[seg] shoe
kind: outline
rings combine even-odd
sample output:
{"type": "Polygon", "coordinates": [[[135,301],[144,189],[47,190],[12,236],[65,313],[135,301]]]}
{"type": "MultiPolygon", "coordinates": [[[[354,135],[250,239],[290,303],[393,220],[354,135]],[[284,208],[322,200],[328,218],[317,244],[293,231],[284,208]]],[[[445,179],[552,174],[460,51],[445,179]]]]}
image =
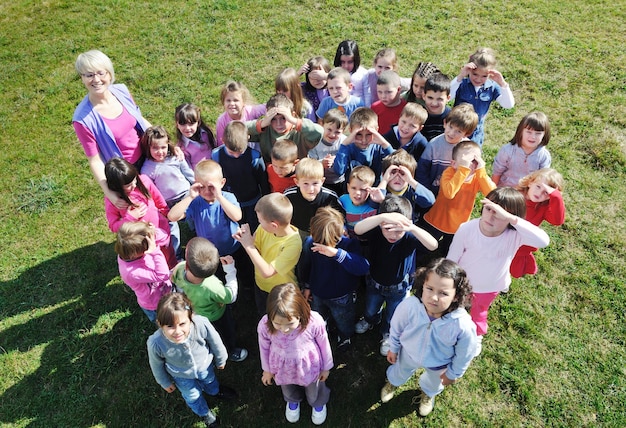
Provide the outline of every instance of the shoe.
{"type": "Polygon", "coordinates": [[[326,405],[323,405],[321,411],[317,411],[314,407],[312,410],[312,414],[311,419],[313,424],[316,425],[320,425],[324,423],[326,419],[327,415],[327,409],[326,405]]]}
{"type": "Polygon", "coordinates": [[[422,392],[418,411],[421,416],[426,416],[432,412],[434,405],[434,397],[430,397],[424,393],[422,392]]]}
{"type": "Polygon", "coordinates": [[[397,387],[393,385],[387,380],[380,393],[382,403],[386,403],[392,399],[397,388],[397,387]]]}
{"type": "Polygon", "coordinates": [[[475,358],[479,356],[481,354],[482,350],[482,342],[483,336],[478,336],[477,338],[477,342],[476,351],[474,357],[475,358]]]}
{"type": "Polygon", "coordinates": [[[381,341],[380,350],[380,354],[385,357],[386,357],[388,352],[390,349],[389,337],[389,333],[385,333],[382,340],[381,341]]]}
{"type": "Polygon", "coordinates": [[[237,392],[233,389],[227,386],[221,385],[220,384],[218,393],[213,397],[224,400],[231,400],[237,398],[238,396],[237,392]]]}
{"type": "Polygon", "coordinates": [[[339,339],[338,341],[338,345],[337,350],[339,353],[344,353],[348,351],[351,347],[351,340],[352,339],[348,338],[343,340],[339,339]]]}
{"type": "Polygon", "coordinates": [[[228,359],[231,361],[236,362],[240,362],[244,361],[247,357],[248,355],[248,351],[244,348],[234,348],[232,352],[230,354],[228,359]]]}
{"type": "Polygon", "coordinates": [[[285,416],[288,422],[293,423],[298,422],[298,421],[300,417],[300,403],[295,403],[297,404],[297,408],[293,410],[289,408],[290,404],[291,403],[287,403],[286,405],[285,416]]]}
{"type": "Polygon", "coordinates": [[[215,416],[212,412],[209,412],[203,419],[204,425],[208,428],[215,428],[219,427],[220,423],[219,418],[215,416]]]}
{"type": "Polygon", "coordinates": [[[361,318],[355,325],[355,329],[356,333],[361,334],[365,333],[373,328],[373,324],[371,324],[363,318],[361,318]]]}

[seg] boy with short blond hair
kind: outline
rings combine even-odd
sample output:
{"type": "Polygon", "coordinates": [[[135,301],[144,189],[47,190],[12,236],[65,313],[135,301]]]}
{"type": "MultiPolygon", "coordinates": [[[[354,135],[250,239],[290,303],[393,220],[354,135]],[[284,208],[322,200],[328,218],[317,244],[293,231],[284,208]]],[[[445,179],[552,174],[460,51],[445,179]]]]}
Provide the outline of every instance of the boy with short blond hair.
{"type": "Polygon", "coordinates": [[[316,113],[319,122],[321,122],[325,114],[330,110],[336,108],[344,112],[349,118],[356,109],[365,105],[362,99],[356,96],[350,94],[353,87],[350,74],[348,71],[340,67],[335,67],[328,73],[327,86],[329,96],[321,101],[316,113]]]}
{"type": "Polygon", "coordinates": [[[439,189],[441,176],[443,172],[450,164],[452,160],[452,151],[455,145],[464,140],[473,133],[478,123],[478,116],[470,104],[464,103],[453,108],[447,117],[444,122],[444,133],[435,138],[429,143],[418,162],[416,175],[416,179],[437,196],[439,189]]]}
{"type": "Polygon", "coordinates": [[[342,142],[346,137],[343,132],[348,123],[348,119],[344,112],[337,109],[330,109],[324,116],[322,122],[322,126],[324,130],[324,134],[318,145],[309,152],[308,157],[319,160],[324,165],[325,186],[339,194],[343,194],[345,185],[345,175],[339,175],[334,172],[333,166],[336,154],[342,142]]]}
{"type": "Polygon", "coordinates": [[[302,241],[296,228],[290,224],[293,211],[293,206],[285,195],[278,193],[272,193],[262,197],[257,203],[255,209],[261,226],[253,234],[247,224],[242,225],[233,236],[242,246],[254,265],[256,286],[255,291],[255,301],[259,315],[265,314],[267,297],[274,286],[285,283],[297,283],[295,270],[302,248],[302,241]]]}
{"type": "Polygon", "coordinates": [[[428,113],[426,109],[417,103],[409,102],[404,106],[397,124],[388,133],[384,134],[384,138],[391,144],[394,149],[402,148],[414,157],[417,163],[428,143],[427,139],[420,133],[428,117],[428,113]]]}
{"type": "Polygon", "coordinates": [[[385,70],[378,76],[376,88],[378,100],[371,105],[371,109],[378,115],[378,120],[379,132],[384,135],[390,131],[393,125],[397,124],[404,107],[408,103],[400,97],[402,88],[400,76],[394,70],[385,70]]]}
{"type": "Polygon", "coordinates": [[[452,109],[447,105],[450,100],[450,79],[447,75],[440,73],[433,73],[426,81],[424,88],[424,93],[423,97],[426,109],[428,112],[428,117],[421,132],[425,137],[429,141],[444,132],[444,121],[452,109]]]}
{"type": "MultiPolygon", "coordinates": [[[[354,168],[350,173],[347,183],[347,193],[339,196],[339,202],[345,211],[345,222],[348,233],[351,238],[355,238],[354,227],[358,222],[368,217],[375,215],[378,207],[378,203],[372,199],[372,192],[376,191],[372,187],[375,180],[375,174],[372,169],[363,165],[361,165],[354,168]]],[[[374,196],[379,203],[382,198],[382,194],[374,196]]]]}
{"type": "Polygon", "coordinates": [[[271,163],[267,169],[268,180],[269,184],[270,192],[275,192],[282,193],[288,188],[294,185],[295,171],[295,166],[298,161],[298,150],[296,144],[290,140],[286,139],[276,141],[271,151],[271,163]]]}

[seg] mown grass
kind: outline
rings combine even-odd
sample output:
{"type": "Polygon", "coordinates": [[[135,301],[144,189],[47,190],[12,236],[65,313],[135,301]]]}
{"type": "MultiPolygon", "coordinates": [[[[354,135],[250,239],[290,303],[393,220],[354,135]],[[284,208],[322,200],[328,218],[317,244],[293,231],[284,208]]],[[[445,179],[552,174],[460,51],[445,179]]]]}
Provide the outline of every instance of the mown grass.
{"type": "MultiPolygon", "coordinates": [[[[604,1],[452,2],[417,4],[413,2],[258,2],[224,1],[172,3],[118,1],[50,2],[0,1],[0,64],[0,130],[0,177],[0,247],[0,425],[13,427],[156,426],[201,426],[178,394],[167,395],[153,380],[147,362],[145,339],[152,329],[117,275],[112,239],[104,221],[102,195],[93,180],[71,126],[72,111],[86,92],[72,67],[78,53],[97,47],[113,58],[118,81],[127,84],[148,120],[171,127],[174,106],[187,100],[203,106],[205,120],[212,124],[221,112],[218,95],[222,84],[231,77],[245,82],[260,103],[271,95],[275,73],[288,66],[297,67],[310,56],[321,54],[332,60],[337,42],[349,37],[359,41],[364,66],[369,66],[376,51],[385,45],[397,49],[401,74],[409,77],[417,61],[432,60],[452,76],[476,47],[484,44],[497,50],[501,70],[513,88],[517,103],[514,110],[493,109],[488,119],[485,155],[489,165],[498,148],[510,139],[521,116],[534,109],[545,111],[551,119],[553,166],[565,175],[568,216],[563,228],[546,227],[553,242],[538,254],[539,275],[513,282],[510,293],[499,298],[490,313],[490,329],[483,352],[458,386],[446,389],[428,419],[417,417],[411,401],[418,383],[408,383],[388,405],[377,402],[386,364],[377,352],[377,336],[373,333],[356,338],[354,354],[339,358],[328,382],[333,390],[327,426],[396,427],[423,426],[626,426],[625,278],[626,78],[626,11],[621,3],[604,1]]],[[[280,389],[261,386],[252,305],[242,300],[236,309],[243,343],[254,352],[244,364],[229,364],[220,379],[241,391],[238,402],[216,404],[225,426],[285,426],[280,389]]],[[[309,426],[308,413],[304,412],[300,426],[309,426]]]]}

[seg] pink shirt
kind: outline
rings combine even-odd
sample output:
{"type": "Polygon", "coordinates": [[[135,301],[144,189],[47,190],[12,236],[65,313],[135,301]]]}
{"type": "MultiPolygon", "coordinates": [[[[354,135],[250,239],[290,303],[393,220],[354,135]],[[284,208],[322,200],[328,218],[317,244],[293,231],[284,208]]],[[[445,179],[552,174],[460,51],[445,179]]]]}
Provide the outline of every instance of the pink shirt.
{"type": "Polygon", "coordinates": [[[145,254],[140,258],[132,261],[125,261],[118,257],[118,265],[121,278],[135,293],[140,307],[149,310],[156,310],[159,301],[162,296],[171,292],[172,285],[169,279],[170,274],[168,265],[164,255],[158,247],[153,252],[145,254]]]}

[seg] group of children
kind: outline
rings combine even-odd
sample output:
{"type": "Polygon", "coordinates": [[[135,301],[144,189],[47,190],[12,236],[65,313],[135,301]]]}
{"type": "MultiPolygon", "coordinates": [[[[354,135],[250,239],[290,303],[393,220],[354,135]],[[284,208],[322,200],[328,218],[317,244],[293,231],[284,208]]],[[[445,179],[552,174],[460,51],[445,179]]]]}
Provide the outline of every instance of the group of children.
{"type": "Polygon", "coordinates": [[[217,120],[217,138],[201,118],[198,106],[183,103],[175,111],[178,152],[162,125],[148,128],[141,139],[145,160],[140,168],[117,157],[105,164],[106,184],[128,204],[122,209],[105,199],[106,216],[112,231],[117,233],[116,249],[121,277],[136,293],[139,306],[159,328],[148,340],[150,364],[157,382],[169,393],[179,388],[188,406],[212,428],[220,424],[201,394],[231,398],[236,393],[218,382],[212,367],[223,368],[227,360],[244,361],[249,351],[238,346],[232,306],[240,295],[254,299],[260,320],[257,326],[263,385],[280,384],[286,404],[285,417],[290,423],[299,420],[302,399],[311,404],[313,424],[325,422],[330,391],[325,382],[334,363],[327,330],[336,331],[336,352],[349,350],[353,337],[380,325],[380,352],[391,363],[380,399],[386,403],[419,367],[426,369],[420,378],[422,393],[418,414],[425,416],[434,408],[434,397],[464,374],[473,358],[480,354],[489,306],[514,278],[538,272],[533,252],[548,245],[548,235],[538,227],[544,219],[557,226],[564,222],[561,175],[550,167],[550,127],[545,113],[533,112],[523,117],[512,140],[497,153],[490,178],[482,154],[485,117],[493,100],[506,108],[514,107],[514,96],[496,66],[492,50],[479,48],[452,81],[431,63],[420,63],[410,79],[400,79],[394,50],[386,48],[377,53],[371,70],[361,67],[357,43],[346,39],[337,49],[333,69],[323,57],[313,57],[298,70],[286,69],[276,79],[276,93],[264,106],[252,104],[250,93],[241,82],[227,82],[220,96],[225,111],[217,120]],[[182,251],[178,221],[185,219],[194,236],[182,251]],[[364,283],[364,315],[356,317],[357,289],[364,283]],[[481,218],[469,220],[479,191],[483,194],[481,218]]]}

